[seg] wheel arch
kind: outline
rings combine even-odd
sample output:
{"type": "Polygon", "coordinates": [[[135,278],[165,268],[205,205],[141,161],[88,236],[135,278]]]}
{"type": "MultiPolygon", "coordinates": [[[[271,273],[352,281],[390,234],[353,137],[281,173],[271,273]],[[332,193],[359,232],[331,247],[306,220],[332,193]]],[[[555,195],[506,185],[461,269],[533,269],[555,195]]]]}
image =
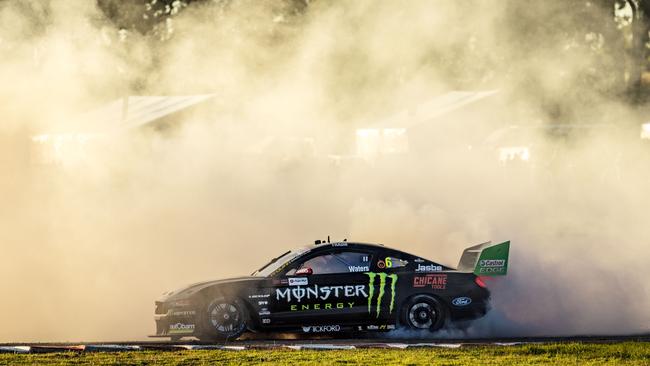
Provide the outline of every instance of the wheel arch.
{"type": "Polygon", "coordinates": [[[434,299],[440,303],[445,307],[445,310],[449,311],[450,306],[449,305],[449,301],[444,297],[438,294],[423,292],[417,292],[419,293],[414,293],[409,295],[402,299],[402,300],[398,309],[401,309],[405,304],[409,302],[416,297],[421,296],[426,296],[434,299]]]}

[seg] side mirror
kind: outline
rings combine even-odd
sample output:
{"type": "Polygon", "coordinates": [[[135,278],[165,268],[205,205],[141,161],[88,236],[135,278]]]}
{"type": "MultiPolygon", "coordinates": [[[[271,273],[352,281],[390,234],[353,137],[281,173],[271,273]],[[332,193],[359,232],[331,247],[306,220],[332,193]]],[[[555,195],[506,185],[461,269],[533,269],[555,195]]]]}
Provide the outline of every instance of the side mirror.
{"type": "Polygon", "coordinates": [[[298,269],[295,273],[295,275],[309,275],[313,274],[313,272],[312,268],[308,267],[298,269]]]}

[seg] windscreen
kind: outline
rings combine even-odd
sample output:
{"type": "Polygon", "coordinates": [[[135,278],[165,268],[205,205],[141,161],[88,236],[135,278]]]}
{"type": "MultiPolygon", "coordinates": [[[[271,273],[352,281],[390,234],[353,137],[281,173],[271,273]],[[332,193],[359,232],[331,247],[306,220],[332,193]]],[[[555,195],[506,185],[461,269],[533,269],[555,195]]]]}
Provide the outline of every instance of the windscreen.
{"type": "Polygon", "coordinates": [[[291,251],[286,252],[279,256],[273,259],[262,267],[256,271],[252,274],[253,276],[266,277],[270,275],[276,271],[292,261],[299,256],[310,250],[306,247],[302,247],[291,251]]]}

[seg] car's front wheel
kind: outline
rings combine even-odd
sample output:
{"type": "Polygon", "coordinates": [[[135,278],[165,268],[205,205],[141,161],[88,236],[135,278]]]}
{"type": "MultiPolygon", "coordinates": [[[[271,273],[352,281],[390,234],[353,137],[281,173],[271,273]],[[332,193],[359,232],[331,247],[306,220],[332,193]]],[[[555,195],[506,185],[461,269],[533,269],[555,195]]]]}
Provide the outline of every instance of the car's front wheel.
{"type": "Polygon", "coordinates": [[[445,307],[441,302],[432,296],[424,295],[416,295],[403,304],[401,310],[401,324],[409,329],[416,330],[423,330],[436,331],[444,325],[447,314],[445,307]]]}
{"type": "Polygon", "coordinates": [[[231,299],[224,297],[217,297],[210,302],[206,307],[201,326],[202,330],[201,334],[199,338],[204,341],[214,341],[233,340],[239,337],[247,328],[246,323],[248,316],[246,308],[242,301],[235,299],[231,299]]]}

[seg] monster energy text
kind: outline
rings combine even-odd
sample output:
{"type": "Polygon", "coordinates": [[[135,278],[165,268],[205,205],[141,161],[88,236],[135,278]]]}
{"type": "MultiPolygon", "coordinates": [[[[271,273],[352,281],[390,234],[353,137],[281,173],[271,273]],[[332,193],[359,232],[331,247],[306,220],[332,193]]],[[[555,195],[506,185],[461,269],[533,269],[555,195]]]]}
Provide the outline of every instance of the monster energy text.
{"type": "Polygon", "coordinates": [[[385,293],[386,281],[387,277],[391,279],[390,291],[391,293],[389,308],[389,314],[392,313],[394,307],[395,293],[395,288],[398,277],[396,274],[392,274],[369,272],[364,273],[369,276],[369,287],[368,306],[368,310],[369,314],[372,314],[372,303],[374,295],[374,283],[375,277],[379,277],[379,288],[376,303],[376,317],[378,318],[380,314],[381,310],[381,303],[385,293]]]}
{"type": "Polygon", "coordinates": [[[302,299],[307,300],[317,299],[320,300],[328,300],[330,297],[335,298],[365,297],[369,297],[366,293],[363,285],[328,286],[322,286],[314,285],[305,287],[299,286],[292,288],[276,289],[276,298],[279,302],[282,298],[288,302],[296,302],[300,303],[302,299]]]}

